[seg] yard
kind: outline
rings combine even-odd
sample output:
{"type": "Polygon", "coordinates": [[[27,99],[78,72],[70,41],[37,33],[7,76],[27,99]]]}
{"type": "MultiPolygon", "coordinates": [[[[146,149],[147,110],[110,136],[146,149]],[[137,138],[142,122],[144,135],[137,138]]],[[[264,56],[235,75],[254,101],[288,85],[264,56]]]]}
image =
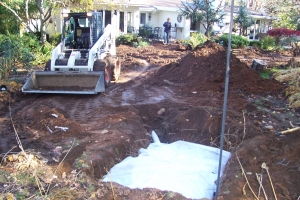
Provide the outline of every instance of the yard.
{"type": "MultiPolygon", "coordinates": [[[[130,189],[114,183],[105,183],[100,181],[110,168],[128,156],[137,156],[139,148],[146,148],[152,140],[150,136],[151,131],[155,130],[162,142],[169,143],[180,140],[211,146],[219,148],[225,83],[226,49],[216,43],[208,42],[192,51],[180,49],[177,44],[165,45],[159,42],[153,42],[149,47],[137,48],[122,45],[116,48],[122,62],[122,71],[120,80],[114,83],[103,93],[95,95],[24,94],[20,92],[21,84],[8,85],[9,92],[0,93],[1,100],[0,125],[1,129],[0,146],[2,159],[1,164],[0,187],[1,197],[41,199],[41,194],[53,199],[188,199],[177,193],[150,188],[144,189],[130,189]],[[162,115],[157,113],[163,107],[167,111],[162,115]],[[26,154],[22,153],[21,146],[26,154]]],[[[276,199],[295,199],[299,197],[300,141],[299,130],[278,137],[275,133],[297,126],[299,122],[299,110],[288,107],[284,90],[288,85],[273,78],[263,79],[258,72],[250,68],[253,59],[260,59],[268,63],[268,67],[286,66],[292,56],[292,52],[281,53],[251,49],[241,49],[231,54],[230,66],[229,87],[225,133],[224,149],[232,153],[223,175],[218,199],[230,200],[235,199],[276,199]],[[256,177],[262,177],[262,188],[256,177]]]]}

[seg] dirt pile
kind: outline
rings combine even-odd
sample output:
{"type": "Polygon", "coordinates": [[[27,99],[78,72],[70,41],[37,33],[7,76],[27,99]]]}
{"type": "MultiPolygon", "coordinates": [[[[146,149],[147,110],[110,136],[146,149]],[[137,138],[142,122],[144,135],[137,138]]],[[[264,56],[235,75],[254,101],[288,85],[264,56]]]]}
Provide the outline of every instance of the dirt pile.
{"type": "MultiPolygon", "coordinates": [[[[184,90],[195,91],[209,90],[222,93],[224,91],[227,56],[227,49],[213,42],[207,42],[207,43],[186,55],[179,63],[171,63],[161,68],[157,73],[156,81],[169,81],[177,84],[187,86],[184,90]]],[[[264,79],[255,71],[250,68],[244,63],[239,60],[235,55],[231,54],[229,80],[229,92],[235,91],[236,93],[249,94],[259,94],[263,93],[276,94],[282,90],[284,86],[276,80],[270,79],[264,79]]]]}

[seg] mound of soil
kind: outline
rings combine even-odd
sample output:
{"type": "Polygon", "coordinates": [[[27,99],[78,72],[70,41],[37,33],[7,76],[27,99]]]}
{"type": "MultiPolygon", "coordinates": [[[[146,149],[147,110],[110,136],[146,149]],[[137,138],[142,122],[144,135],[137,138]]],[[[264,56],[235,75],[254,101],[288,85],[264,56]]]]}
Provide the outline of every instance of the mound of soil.
{"type": "MultiPolygon", "coordinates": [[[[192,91],[205,91],[209,90],[220,93],[224,92],[227,57],[227,49],[226,49],[214,42],[206,42],[203,46],[186,55],[179,63],[173,62],[159,69],[155,77],[155,81],[162,83],[165,80],[185,86],[185,90],[192,91]]],[[[233,54],[231,53],[229,69],[229,91],[231,92],[242,93],[246,95],[251,94],[279,94],[284,88],[283,84],[273,79],[264,79],[255,71],[250,68],[233,54]]]]}

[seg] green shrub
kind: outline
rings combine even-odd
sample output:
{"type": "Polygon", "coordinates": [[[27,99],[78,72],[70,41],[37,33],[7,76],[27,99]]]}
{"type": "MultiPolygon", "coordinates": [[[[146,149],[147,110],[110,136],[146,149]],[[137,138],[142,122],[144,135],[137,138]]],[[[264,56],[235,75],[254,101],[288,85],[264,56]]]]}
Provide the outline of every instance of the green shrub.
{"type": "Polygon", "coordinates": [[[49,43],[54,46],[57,46],[61,41],[61,33],[55,33],[57,34],[53,34],[49,39],[49,43]]]}
{"type": "Polygon", "coordinates": [[[272,71],[267,70],[269,71],[266,70],[264,71],[263,71],[259,73],[262,78],[266,79],[270,79],[270,78],[272,75],[273,74],[272,71]]]}
{"type": "Polygon", "coordinates": [[[262,43],[259,41],[257,41],[253,40],[255,41],[250,41],[249,46],[251,46],[257,48],[262,48],[262,43]]]}
{"type": "Polygon", "coordinates": [[[185,41],[185,44],[189,45],[192,49],[193,50],[198,46],[202,44],[207,41],[207,37],[203,34],[201,33],[196,32],[192,33],[190,37],[185,41]]]}
{"type": "Polygon", "coordinates": [[[137,36],[139,35],[135,34],[129,33],[128,34],[124,34],[119,36],[119,37],[116,38],[116,44],[118,45],[122,44],[129,45],[133,45],[133,42],[137,42],[137,36]]]}
{"type": "Polygon", "coordinates": [[[276,38],[272,36],[267,36],[261,41],[262,43],[262,48],[268,50],[272,50],[276,49],[276,38]]]}
{"type": "Polygon", "coordinates": [[[38,65],[43,64],[48,61],[51,57],[51,53],[54,46],[47,42],[43,46],[39,41],[35,35],[26,33],[21,37],[18,35],[0,35],[0,79],[2,78],[6,79],[11,72],[16,72],[17,69],[30,69],[34,65],[38,65]]]}
{"type": "MultiPolygon", "coordinates": [[[[20,36],[20,40],[24,47],[30,49],[30,53],[32,54],[33,58],[30,64],[34,66],[43,64],[47,62],[51,57],[51,53],[53,49],[56,45],[53,45],[48,42],[45,42],[44,46],[43,44],[42,46],[39,40],[35,35],[28,33],[21,37],[20,36]]],[[[57,39],[57,36],[53,36],[56,37],[57,39]]]]}
{"type": "MultiPolygon", "coordinates": [[[[232,35],[231,42],[231,47],[234,48],[241,48],[249,46],[249,41],[246,37],[238,35],[232,35]]],[[[219,37],[218,42],[220,43],[222,42],[224,47],[228,47],[228,36],[230,36],[226,33],[219,37]]]]}
{"type": "Polygon", "coordinates": [[[143,40],[138,40],[137,42],[133,42],[133,46],[136,47],[136,48],[149,46],[149,43],[147,41],[143,40]]]}
{"type": "Polygon", "coordinates": [[[22,37],[18,36],[17,36],[19,41],[22,43],[23,47],[27,48],[33,51],[36,51],[41,45],[40,40],[33,34],[29,33],[25,33],[22,37]]]}
{"type": "Polygon", "coordinates": [[[49,60],[51,59],[51,53],[54,47],[50,43],[46,42],[45,44],[36,49],[36,51],[34,53],[34,60],[32,61],[32,65],[40,65],[45,63],[49,60]]]}
{"type": "Polygon", "coordinates": [[[31,67],[30,63],[34,58],[34,56],[32,50],[32,46],[36,45],[35,41],[32,41],[32,44],[30,43],[32,39],[27,36],[20,37],[19,35],[0,35],[0,78],[2,78],[6,79],[10,73],[11,71],[15,71],[19,67],[27,68],[27,69],[31,67]]]}
{"type": "Polygon", "coordinates": [[[145,29],[139,29],[139,36],[145,38],[149,38],[151,34],[151,30],[145,29]]]}

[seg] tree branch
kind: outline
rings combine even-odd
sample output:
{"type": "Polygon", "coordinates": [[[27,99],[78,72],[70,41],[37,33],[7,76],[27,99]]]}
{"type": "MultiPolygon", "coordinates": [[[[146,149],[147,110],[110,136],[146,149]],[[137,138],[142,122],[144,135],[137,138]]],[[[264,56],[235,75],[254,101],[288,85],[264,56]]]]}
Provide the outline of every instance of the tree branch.
{"type": "Polygon", "coordinates": [[[30,27],[29,25],[24,22],[23,21],[20,17],[13,9],[8,6],[3,2],[0,2],[0,4],[6,8],[14,14],[17,18],[20,23],[24,26],[32,33],[33,33],[33,32],[30,27]]]}
{"type": "Polygon", "coordinates": [[[45,15],[45,21],[48,21],[52,14],[53,7],[50,7],[47,11],[45,15]]]}

